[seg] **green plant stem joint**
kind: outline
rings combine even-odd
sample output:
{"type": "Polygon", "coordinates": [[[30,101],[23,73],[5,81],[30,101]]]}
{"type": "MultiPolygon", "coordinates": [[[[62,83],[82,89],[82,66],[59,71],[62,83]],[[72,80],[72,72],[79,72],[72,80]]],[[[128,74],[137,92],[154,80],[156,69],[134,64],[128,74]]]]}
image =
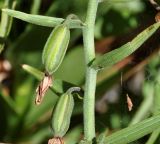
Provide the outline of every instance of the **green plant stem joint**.
{"type": "Polygon", "coordinates": [[[86,24],[83,29],[83,33],[84,49],[85,55],[86,73],[86,80],[85,84],[84,101],[83,106],[84,124],[84,139],[86,139],[88,141],[92,141],[92,140],[95,136],[95,97],[96,81],[97,71],[89,66],[89,65],[95,58],[94,36],[95,22],[98,5],[98,1],[96,0],[89,0],[85,23],[86,24]]]}

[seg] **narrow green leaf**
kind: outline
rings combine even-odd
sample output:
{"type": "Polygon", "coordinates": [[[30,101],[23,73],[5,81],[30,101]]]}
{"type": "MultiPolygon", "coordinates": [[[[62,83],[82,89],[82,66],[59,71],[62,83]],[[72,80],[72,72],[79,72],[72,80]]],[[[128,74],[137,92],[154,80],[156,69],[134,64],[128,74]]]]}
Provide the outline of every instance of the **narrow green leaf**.
{"type": "MultiPolygon", "coordinates": [[[[74,85],[67,82],[61,81],[63,80],[55,79],[53,77],[53,85],[50,87],[53,92],[60,93],[64,93],[69,87],[73,87],[74,85]]],[[[22,67],[25,71],[32,75],[37,79],[41,81],[43,79],[44,75],[44,73],[33,67],[25,64],[23,64],[22,67]]]]}
{"type": "Polygon", "coordinates": [[[111,144],[126,144],[130,142],[132,142],[152,132],[158,128],[160,128],[160,115],[159,115],[152,117],[145,120],[141,122],[136,124],[123,129],[117,132],[116,132],[109,136],[105,138],[105,139],[104,143],[111,144]]]}
{"type": "MultiPolygon", "coordinates": [[[[4,41],[2,42],[0,42],[0,54],[3,49],[5,45],[5,43],[4,43],[6,38],[9,34],[11,29],[12,23],[12,17],[8,16],[7,14],[2,11],[1,16],[0,32],[0,38],[3,39],[4,37],[4,41]]],[[[10,8],[14,9],[16,4],[16,1],[12,0],[13,1],[6,0],[4,6],[4,8],[10,8]]]]}
{"type": "MultiPolygon", "coordinates": [[[[156,115],[160,113],[160,102],[159,104],[160,98],[160,92],[159,94],[160,88],[159,82],[160,80],[160,74],[157,70],[157,67],[159,64],[159,56],[158,54],[156,58],[155,56],[155,60],[154,58],[151,62],[151,64],[153,60],[154,63],[158,58],[158,62],[157,65],[155,65],[156,68],[154,68],[157,73],[155,73],[155,82],[157,83],[154,83],[154,98],[153,96],[154,100],[153,107],[152,106],[153,110],[153,114],[156,115]]],[[[160,128],[158,129],[157,129],[154,131],[153,132],[150,136],[147,142],[145,143],[148,144],[152,144],[156,143],[156,141],[158,138],[160,134],[160,128]]]]}
{"type": "Polygon", "coordinates": [[[22,66],[23,69],[35,77],[36,79],[41,80],[42,80],[45,74],[37,69],[31,66],[24,64],[22,66]]]}
{"type": "Polygon", "coordinates": [[[99,69],[101,69],[105,67],[110,67],[118,62],[122,60],[131,54],[139,48],[153,33],[160,27],[160,23],[156,23],[147,28],[142,32],[135,37],[132,41],[127,43],[119,48],[114,50],[99,57],[95,59],[91,65],[91,67],[98,70],[99,69]]]}
{"type": "Polygon", "coordinates": [[[154,131],[153,132],[150,136],[147,142],[145,143],[148,144],[155,144],[155,142],[159,136],[160,134],[160,129],[157,129],[154,131]]]}
{"type": "Polygon", "coordinates": [[[5,96],[1,93],[0,92],[0,97],[5,101],[7,105],[14,113],[14,114],[19,115],[19,112],[16,106],[15,100],[14,102],[13,99],[12,100],[10,96],[5,96]]]}
{"type": "MultiPolygon", "coordinates": [[[[99,2],[103,2],[112,3],[123,3],[124,2],[125,3],[130,2],[134,2],[130,0],[99,0],[99,2]]],[[[135,1],[137,1],[135,0],[133,0],[135,1]]],[[[140,0],[137,0],[138,1],[140,0]]]]}
{"type": "Polygon", "coordinates": [[[41,141],[45,141],[43,140],[47,138],[45,137],[51,137],[52,135],[51,134],[50,127],[48,126],[44,126],[44,124],[42,128],[41,126],[38,130],[35,131],[37,132],[30,133],[20,138],[19,143],[30,143],[39,144],[43,142],[41,141]]]}
{"type": "MultiPolygon", "coordinates": [[[[54,27],[62,23],[64,20],[63,18],[59,18],[46,16],[37,15],[29,14],[22,12],[14,10],[8,9],[3,9],[1,10],[10,16],[14,17],[27,22],[38,25],[43,26],[50,27],[54,27]]],[[[80,20],[76,19],[74,20],[70,20],[69,27],[72,28],[81,28],[83,27],[83,23],[80,20]]]]}
{"type": "Polygon", "coordinates": [[[31,14],[38,14],[39,12],[40,7],[41,5],[41,1],[33,0],[31,9],[30,13],[31,11],[31,14]]]}
{"type": "Polygon", "coordinates": [[[106,136],[108,134],[109,130],[108,129],[104,129],[106,130],[104,131],[100,134],[99,135],[96,139],[97,143],[99,144],[103,144],[106,136]]]}

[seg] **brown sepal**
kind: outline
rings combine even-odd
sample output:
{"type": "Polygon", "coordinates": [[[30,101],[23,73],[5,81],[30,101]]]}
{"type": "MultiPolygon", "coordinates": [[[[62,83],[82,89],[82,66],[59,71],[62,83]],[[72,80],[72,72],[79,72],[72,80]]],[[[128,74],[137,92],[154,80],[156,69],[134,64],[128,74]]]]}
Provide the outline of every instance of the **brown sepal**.
{"type": "Polygon", "coordinates": [[[36,90],[36,95],[35,104],[37,105],[41,104],[42,100],[43,100],[44,96],[49,88],[51,85],[52,87],[52,76],[47,74],[46,73],[44,77],[38,86],[36,90]]]}

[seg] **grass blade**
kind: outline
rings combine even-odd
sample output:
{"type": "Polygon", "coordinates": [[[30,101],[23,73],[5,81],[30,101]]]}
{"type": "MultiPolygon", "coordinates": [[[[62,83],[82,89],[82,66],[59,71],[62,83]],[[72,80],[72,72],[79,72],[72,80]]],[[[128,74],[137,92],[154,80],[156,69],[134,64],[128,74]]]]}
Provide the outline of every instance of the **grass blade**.
{"type": "Polygon", "coordinates": [[[99,69],[101,69],[105,67],[110,67],[118,62],[122,60],[131,54],[139,48],[153,33],[160,27],[160,23],[156,23],[147,28],[142,32],[135,37],[132,41],[127,43],[119,48],[114,50],[99,57],[95,59],[91,65],[91,67],[98,70],[99,69]]]}
{"type": "Polygon", "coordinates": [[[153,117],[152,117],[145,120],[141,122],[131,126],[123,129],[117,132],[116,132],[109,136],[105,138],[104,143],[111,144],[126,144],[130,142],[132,142],[152,132],[158,128],[160,127],[160,115],[158,115],[153,117]]]}
{"type": "Polygon", "coordinates": [[[31,14],[38,14],[39,12],[40,7],[41,5],[41,1],[33,0],[31,10],[31,14]]]}
{"type": "MultiPolygon", "coordinates": [[[[22,12],[14,10],[8,9],[2,9],[2,11],[10,16],[11,16],[18,19],[28,22],[32,24],[43,26],[50,27],[54,27],[62,23],[64,20],[63,18],[59,18],[46,16],[37,15],[29,14],[22,12]]],[[[70,20],[69,27],[72,28],[81,28],[83,27],[83,23],[79,20],[75,19],[76,20],[70,20]]]]}
{"type": "MultiPolygon", "coordinates": [[[[137,0],[131,1],[130,0],[99,0],[99,2],[107,2],[107,3],[128,3],[128,2],[133,2],[137,0]]],[[[138,0],[137,1],[138,1],[138,0]]]]}
{"type": "MultiPolygon", "coordinates": [[[[155,76],[155,82],[157,83],[154,83],[154,99],[153,110],[153,114],[155,115],[159,114],[160,104],[159,105],[160,97],[160,92],[159,94],[160,87],[159,83],[160,79],[160,75],[158,70],[157,73],[155,76]]],[[[156,141],[158,138],[160,134],[160,128],[156,130],[150,135],[150,136],[147,142],[145,143],[148,144],[152,144],[156,143],[156,141]]],[[[155,57],[155,61],[157,59],[159,59],[159,54],[156,59],[155,57]]],[[[158,66],[159,62],[158,64],[155,66],[158,66]]],[[[157,70],[156,67],[155,70],[157,70]]]]}
{"type": "MultiPolygon", "coordinates": [[[[5,41],[6,38],[9,34],[11,29],[12,23],[12,17],[8,16],[7,14],[2,11],[1,16],[0,32],[0,38],[3,39],[5,39],[1,42],[0,43],[0,53],[1,53],[5,45],[5,41]]],[[[4,6],[5,7],[14,9],[16,4],[16,1],[12,1],[6,0],[4,6]]]]}
{"type": "Polygon", "coordinates": [[[160,129],[156,129],[151,135],[146,143],[147,144],[155,144],[155,142],[159,136],[160,134],[160,129]]]}
{"type": "Polygon", "coordinates": [[[7,105],[14,113],[14,114],[19,115],[19,112],[17,108],[16,109],[16,104],[14,100],[13,102],[13,98],[12,100],[10,96],[5,96],[1,93],[0,92],[0,97],[5,101],[7,105]]]}

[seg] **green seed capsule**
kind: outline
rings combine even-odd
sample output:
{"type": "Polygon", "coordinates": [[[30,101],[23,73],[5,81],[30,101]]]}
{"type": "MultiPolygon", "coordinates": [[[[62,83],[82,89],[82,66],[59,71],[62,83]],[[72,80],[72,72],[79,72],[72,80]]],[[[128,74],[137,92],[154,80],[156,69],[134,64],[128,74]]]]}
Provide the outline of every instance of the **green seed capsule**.
{"type": "Polygon", "coordinates": [[[63,137],[67,131],[69,127],[70,123],[70,120],[74,105],[74,103],[73,96],[70,94],[66,94],[66,93],[62,95],[59,100],[55,110],[53,114],[52,125],[53,130],[54,132],[54,136],[57,137],[63,137]]]}
{"type": "Polygon", "coordinates": [[[71,88],[59,98],[58,102],[55,109],[54,109],[52,117],[52,121],[51,125],[54,133],[54,137],[63,137],[66,133],[69,127],[70,123],[70,121],[74,105],[74,101],[73,97],[71,93],[74,90],[79,90],[81,89],[77,87],[75,88],[71,88]]]}
{"type": "Polygon", "coordinates": [[[56,71],[59,66],[61,63],[64,57],[69,43],[70,35],[70,31],[67,25],[66,24],[62,24],[53,29],[53,30],[50,35],[44,47],[43,53],[42,56],[42,61],[45,66],[46,71],[50,74],[51,74],[56,71]]]}

